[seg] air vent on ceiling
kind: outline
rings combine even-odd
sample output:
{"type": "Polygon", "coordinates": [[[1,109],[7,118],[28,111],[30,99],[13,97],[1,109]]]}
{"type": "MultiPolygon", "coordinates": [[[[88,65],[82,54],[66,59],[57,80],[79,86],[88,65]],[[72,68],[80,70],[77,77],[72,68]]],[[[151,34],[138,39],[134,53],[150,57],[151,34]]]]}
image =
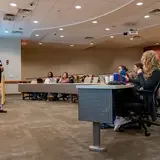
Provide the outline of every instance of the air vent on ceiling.
{"type": "Polygon", "coordinates": [[[149,14],[156,15],[160,15],[160,9],[155,9],[151,11],[150,10],[149,14]]]}
{"type": "Polygon", "coordinates": [[[15,15],[11,14],[4,14],[3,20],[8,21],[14,21],[16,17],[15,15]]]}
{"type": "Polygon", "coordinates": [[[86,37],[83,39],[91,40],[95,38],[92,37],[86,37]]]}
{"type": "Polygon", "coordinates": [[[124,26],[127,27],[131,27],[136,26],[138,22],[137,21],[135,22],[128,22],[124,23],[124,26]]]}
{"type": "Polygon", "coordinates": [[[31,14],[32,12],[32,10],[28,9],[19,9],[18,11],[18,15],[27,16],[31,14]]]}
{"type": "Polygon", "coordinates": [[[12,31],[13,34],[23,34],[23,31],[12,31]]]}

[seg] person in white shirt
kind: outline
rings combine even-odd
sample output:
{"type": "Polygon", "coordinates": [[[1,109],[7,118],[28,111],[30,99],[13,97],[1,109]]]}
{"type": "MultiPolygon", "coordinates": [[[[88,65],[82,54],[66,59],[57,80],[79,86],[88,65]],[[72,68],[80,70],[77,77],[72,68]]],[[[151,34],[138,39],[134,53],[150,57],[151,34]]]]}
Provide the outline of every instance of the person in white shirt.
{"type": "Polygon", "coordinates": [[[45,78],[44,84],[56,83],[57,79],[56,81],[56,77],[55,79],[52,72],[49,72],[46,79],[45,78]]]}
{"type": "MultiPolygon", "coordinates": [[[[55,79],[52,72],[49,72],[47,75],[47,77],[44,82],[44,84],[56,83],[57,82],[56,77],[55,79]]],[[[43,93],[42,99],[45,100],[47,100],[48,94],[51,94],[49,93],[43,93]]]]}

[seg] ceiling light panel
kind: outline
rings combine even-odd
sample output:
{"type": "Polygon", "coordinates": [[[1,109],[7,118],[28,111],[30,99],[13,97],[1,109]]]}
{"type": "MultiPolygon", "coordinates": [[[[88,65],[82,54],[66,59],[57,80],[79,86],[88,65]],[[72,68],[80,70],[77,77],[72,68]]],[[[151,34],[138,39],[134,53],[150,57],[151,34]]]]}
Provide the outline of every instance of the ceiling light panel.
{"type": "Polygon", "coordinates": [[[10,6],[15,7],[17,7],[17,4],[15,3],[10,3],[10,6]]]}
{"type": "Polygon", "coordinates": [[[95,21],[92,21],[93,24],[97,24],[99,22],[95,21]]]}
{"type": "Polygon", "coordinates": [[[145,15],[144,18],[146,18],[146,19],[150,17],[150,15],[145,15]]]}
{"type": "Polygon", "coordinates": [[[135,5],[140,6],[144,5],[143,4],[143,2],[139,2],[135,5]]]}
{"type": "Polygon", "coordinates": [[[36,20],[34,21],[33,22],[33,23],[38,24],[38,21],[36,20]]]}
{"type": "Polygon", "coordinates": [[[76,9],[80,9],[83,8],[79,5],[76,5],[75,7],[76,9]]]}

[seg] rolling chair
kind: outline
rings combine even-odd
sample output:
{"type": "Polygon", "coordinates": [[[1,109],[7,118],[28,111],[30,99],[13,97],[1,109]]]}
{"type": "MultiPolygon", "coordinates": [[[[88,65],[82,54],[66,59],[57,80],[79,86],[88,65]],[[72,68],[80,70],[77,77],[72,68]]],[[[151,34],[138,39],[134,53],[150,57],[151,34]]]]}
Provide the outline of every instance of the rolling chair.
{"type": "Polygon", "coordinates": [[[156,98],[157,112],[157,117],[159,117],[160,119],[160,89],[159,87],[158,93],[156,98]]]}
{"type": "Polygon", "coordinates": [[[138,90],[138,92],[143,98],[143,103],[133,103],[135,102],[127,103],[125,105],[128,109],[129,107],[129,116],[131,120],[131,122],[127,124],[121,126],[119,131],[124,131],[125,127],[131,125],[135,124],[139,124],[140,128],[143,128],[144,130],[145,136],[149,136],[151,135],[148,131],[148,127],[150,127],[152,125],[160,126],[160,124],[153,122],[157,120],[157,93],[160,87],[160,81],[155,88],[155,90],[154,91],[144,90],[138,90]],[[150,118],[151,116],[151,120],[150,118]]]}

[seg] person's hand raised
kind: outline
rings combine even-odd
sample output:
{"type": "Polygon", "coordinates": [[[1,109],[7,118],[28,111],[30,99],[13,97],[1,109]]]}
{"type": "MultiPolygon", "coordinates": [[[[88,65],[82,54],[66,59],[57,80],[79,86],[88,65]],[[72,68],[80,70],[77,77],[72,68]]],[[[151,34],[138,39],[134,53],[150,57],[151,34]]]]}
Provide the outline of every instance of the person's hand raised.
{"type": "Polygon", "coordinates": [[[128,75],[124,76],[127,82],[128,80],[129,82],[129,77],[127,76],[128,75]]]}
{"type": "Polygon", "coordinates": [[[137,72],[137,74],[139,74],[143,72],[142,69],[139,69],[137,72]]]}

